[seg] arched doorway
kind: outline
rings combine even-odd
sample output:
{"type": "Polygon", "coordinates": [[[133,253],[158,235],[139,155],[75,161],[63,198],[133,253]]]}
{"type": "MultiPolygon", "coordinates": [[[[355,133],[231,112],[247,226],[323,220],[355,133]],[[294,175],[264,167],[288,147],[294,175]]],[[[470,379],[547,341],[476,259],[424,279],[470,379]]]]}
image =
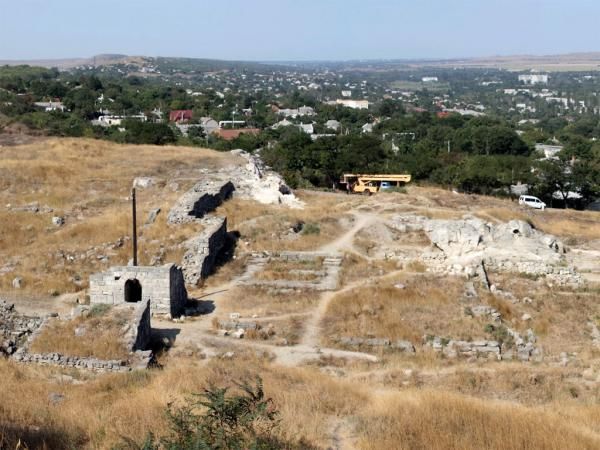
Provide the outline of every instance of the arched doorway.
{"type": "Polygon", "coordinates": [[[140,282],[136,279],[130,279],[125,282],[124,291],[124,298],[125,302],[131,303],[136,302],[140,302],[142,299],[142,287],[140,282]]]}

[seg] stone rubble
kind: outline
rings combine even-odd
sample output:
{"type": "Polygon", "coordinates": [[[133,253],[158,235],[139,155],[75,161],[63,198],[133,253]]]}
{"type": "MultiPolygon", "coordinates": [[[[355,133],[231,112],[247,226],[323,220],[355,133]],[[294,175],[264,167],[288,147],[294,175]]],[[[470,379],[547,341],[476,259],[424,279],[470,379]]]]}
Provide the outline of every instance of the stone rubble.
{"type": "Polygon", "coordinates": [[[600,348],[600,330],[596,324],[592,321],[588,322],[588,328],[589,326],[593,345],[597,348],[600,348]]]}
{"type": "Polygon", "coordinates": [[[42,324],[43,320],[37,317],[29,317],[18,314],[14,308],[13,304],[0,299],[0,355],[4,355],[9,356],[18,351],[18,348],[25,344],[28,338],[38,330],[42,324]]]}
{"type": "Polygon", "coordinates": [[[537,339],[533,331],[528,329],[524,338],[518,332],[506,327],[507,334],[512,338],[512,342],[503,344],[495,340],[473,340],[471,341],[448,339],[438,336],[423,336],[424,345],[431,347],[434,351],[442,353],[445,357],[452,358],[462,357],[471,358],[487,358],[492,357],[498,360],[510,360],[517,359],[524,362],[533,360],[536,361],[541,361],[543,354],[541,348],[535,346],[537,339]]]}
{"type": "Polygon", "coordinates": [[[399,340],[393,341],[386,338],[372,338],[350,337],[342,337],[337,340],[342,345],[356,347],[364,346],[369,347],[378,347],[387,348],[406,353],[415,353],[415,347],[411,342],[404,340],[399,340]]]}

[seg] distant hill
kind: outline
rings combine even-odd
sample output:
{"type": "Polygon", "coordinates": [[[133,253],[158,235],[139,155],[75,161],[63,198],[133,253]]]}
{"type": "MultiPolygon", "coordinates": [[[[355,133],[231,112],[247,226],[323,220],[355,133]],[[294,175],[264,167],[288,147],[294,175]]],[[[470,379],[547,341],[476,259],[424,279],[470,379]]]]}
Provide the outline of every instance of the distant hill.
{"type": "Polygon", "coordinates": [[[373,70],[374,63],[378,69],[406,69],[424,67],[433,67],[496,68],[512,70],[577,71],[600,70],[600,52],[588,52],[552,55],[516,55],[464,58],[434,59],[398,59],[376,60],[334,61],[281,61],[277,62],[233,61],[201,58],[133,56],[118,54],[101,54],[88,58],[47,59],[39,60],[0,60],[0,65],[25,65],[48,67],[55,67],[61,70],[69,70],[79,67],[107,67],[120,65],[128,66],[131,71],[153,68],[162,73],[201,73],[228,70],[261,70],[304,67],[321,66],[331,66],[348,70],[373,70]]]}
{"type": "MultiPolygon", "coordinates": [[[[244,61],[232,61],[198,58],[133,56],[117,54],[102,54],[87,58],[46,59],[38,60],[0,60],[0,65],[26,65],[52,68],[56,67],[61,70],[70,70],[79,67],[103,67],[121,65],[129,66],[135,69],[152,68],[158,69],[162,73],[181,72],[185,73],[198,72],[213,72],[225,70],[242,69],[264,69],[271,66],[267,63],[244,61]]],[[[282,65],[277,65],[280,69],[282,65]]]]}

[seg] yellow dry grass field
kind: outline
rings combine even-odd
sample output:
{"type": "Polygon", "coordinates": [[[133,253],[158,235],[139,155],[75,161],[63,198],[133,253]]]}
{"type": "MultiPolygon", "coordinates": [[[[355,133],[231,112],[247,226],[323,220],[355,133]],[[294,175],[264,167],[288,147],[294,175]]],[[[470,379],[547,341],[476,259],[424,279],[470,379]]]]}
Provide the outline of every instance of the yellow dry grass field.
{"type": "Polygon", "coordinates": [[[166,223],[166,215],[177,198],[198,179],[197,168],[218,168],[236,161],[231,155],[197,148],[118,145],[102,141],[75,139],[50,139],[29,145],[0,148],[0,266],[8,268],[0,274],[0,289],[11,289],[11,280],[17,276],[24,278],[22,292],[48,294],[80,291],[86,285],[89,274],[112,265],[126,264],[131,256],[131,207],[129,198],[133,180],[137,177],[153,177],[157,185],[138,190],[139,257],[142,264],[147,264],[163,245],[165,262],[180,260],[181,252],[177,245],[191,232],[184,227],[170,228],[166,223]],[[143,227],[149,210],[161,207],[161,212],[154,224],[143,227]],[[65,216],[65,226],[53,227],[52,216],[65,216]],[[22,211],[23,207],[34,203],[39,206],[40,212],[22,211]]]}
{"type": "MultiPolygon", "coordinates": [[[[368,407],[366,413],[359,419],[358,432],[360,436],[358,444],[359,448],[369,450],[389,448],[400,449],[446,450],[479,449],[501,450],[508,449],[594,449],[600,446],[598,434],[583,426],[574,418],[570,418],[550,410],[524,408],[513,404],[494,401],[487,401],[446,393],[431,391],[414,391],[391,395],[381,396],[368,407]]],[[[597,418],[599,409],[592,410],[588,420],[597,418]]]]}
{"type": "Polygon", "coordinates": [[[319,278],[319,274],[314,272],[323,271],[322,261],[322,257],[314,261],[279,261],[277,260],[269,262],[256,276],[256,280],[272,281],[279,280],[302,281],[314,281],[319,278]]]}
{"type": "Polygon", "coordinates": [[[16,366],[0,360],[0,372],[4,388],[15,394],[0,401],[0,440],[6,448],[15,448],[17,434],[21,436],[34,448],[66,449],[71,448],[111,448],[128,437],[141,444],[150,431],[160,435],[166,428],[166,407],[169,402],[179,403],[186,397],[211,385],[226,386],[242,379],[253,380],[258,374],[263,378],[267,396],[272,397],[281,415],[281,424],[277,432],[284,438],[293,441],[307,440],[318,445],[326,445],[329,420],[333,417],[353,414],[356,405],[366,401],[366,396],[362,389],[345,382],[333,380],[315,370],[289,369],[273,366],[251,354],[239,355],[233,360],[214,360],[207,364],[200,361],[171,360],[164,370],[111,375],[90,379],[82,384],[70,384],[58,376],[58,372],[50,368],[16,366]],[[48,401],[50,393],[65,394],[64,401],[55,405],[48,401]]]}
{"type": "Polygon", "coordinates": [[[394,282],[381,282],[376,285],[361,287],[337,295],[329,305],[323,323],[323,329],[327,330],[327,338],[329,345],[336,345],[337,340],[342,337],[371,337],[395,340],[408,340],[415,344],[421,344],[424,335],[438,335],[455,339],[470,340],[480,338],[485,334],[483,330],[485,323],[462,314],[460,302],[462,283],[452,278],[434,280],[431,276],[417,276],[415,277],[403,277],[399,280],[405,285],[404,289],[394,288],[394,282]]]}
{"type": "Polygon", "coordinates": [[[17,435],[32,448],[113,448],[127,437],[141,444],[150,430],[159,435],[165,433],[166,421],[165,409],[168,403],[180,404],[186,397],[210,385],[227,386],[240,379],[252,380],[259,374],[263,379],[266,393],[280,413],[281,422],[275,433],[284,439],[324,448],[341,443],[359,449],[539,449],[596,449],[600,444],[600,407],[596,404],[585,404],[576,399],[559,403],[552,401],[533,407],[494,400],[480,400],[469,395],[428,389],[395,391],[332,378],[316,368],[292,369],[275,366],[250,354],[241,354],[230,360],[193,361],[171,360],[164,370],[89,377],[76,372],[68,379],[52,368],[26,367],[0,361],[3,389],[15,393],[0,402],[0,440],[6,448],[16,448],[17,435]],[[56,404],[47,400],[57,393],[65,398],[56,404]]]}

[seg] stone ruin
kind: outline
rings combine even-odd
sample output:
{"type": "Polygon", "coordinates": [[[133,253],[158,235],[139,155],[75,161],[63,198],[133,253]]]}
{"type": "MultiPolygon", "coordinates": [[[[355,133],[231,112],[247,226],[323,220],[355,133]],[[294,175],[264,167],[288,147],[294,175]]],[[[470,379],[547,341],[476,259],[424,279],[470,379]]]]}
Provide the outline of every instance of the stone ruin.
{"type": "Polygon", "coordinates": [[[171,225],[194,222],[202,225],[203,229],[198,235],[189,239],[183,244],[186,249],[182,262],[182,266],[185,282],[193,286],[197,285],[213,271],[218,258],[228,241],[227,221],[225,217],[205,216],[214,210],[232,195],[235,188],[229,178],[218,173],[198,183],[181,197],[169,212],[167,221],[171,225]]]}
{"type": "Polygon", "coordinates": [[[181,197],[169,212],[167,220],[169,224],[178,224],[191,222],[197,219],[201,219],[208,213],[213,211],[232,195],[235,189],[233,183],[226,177],[218,173],[213,176],[208,177],[197,183],[181,197]]]}
{"type": "Polygon", "coordinates": [[[543,353],[541,347],[536,346],[537,338],[532,330],[528,329],[524,337],[513,329],[505,327],[506,333],[509,338],[509,342],[502,343],[495,340],[476,340],[468,341],[462,340],[446,339],[439,336],[424,336],[423,340],[425,345],[442,354],[448,358],[456,358],[460,357],[471,358],[492,358],[498,360],[511,360],[516,359],[523,362],[532,361],[540,362],[543,358],[543,353]]]}
{"type": "Polygon", "coordinates": [[[320,291],[334,290],[337,289],[342,260],[342,256],[336,253],[310,252],[301,252],[283,251],[275,254],[257,253],[253,254],[247,265],[246,271],[238,280],[238,284],[252,286],[269,287],[277,289],[308,289],[320,291]],[[273,261],[296,262],[296,261],[313,262],[322,261],[321,268],[313,270],[307,269],[298,269],[289,271],[291,274],[296,273],[306,275],[314,275],[314,279],[305,281],[301,280],[290,280],[286,279],[276,280],[261,280],[256,278],[256,275],[265,268],[268,263],[273,261]]]}
{"type": "MultiPolygon", "coordinates": [[[[123,329],[123,346],[129,350],[129,357],[125,360],[103,360],[93,357],[82,357],[66,355],[56,352],[41,354],[29,352],[29,347],[40,335],[45,327],[53,320],[61,320],[56,317],[49,317],[40,321],[40,325],[29,335],[26,341],[11,356],[13,360],[22,363],[31,363],[89,370],[99,372],[127,372],[132,370],[148,368],[153,359],[152,351],[148,350],[151,338],[151,325],[150,302],[148,300],[133,304],[122,304],[114,306],[112,311],[127,321],[123,329]]],[[[90,306],[80,305],[73,312],[73,317],[89,314],[90,306]]]]}
{"type": "Polygon", "coordinates": [[[483,263],[487,269],[502,272],[516,272],[536,276],[543,276],[553,283],[578,285],[583,282],[580,276],[572,267],[567,266],[564,246],[556,237],[541,232],[535,229],[527,222],[515,220],[499,224],[487,223],[480,219],[468,215],[459,220],[434,220],[422,216],[404,215],[395,215],[390,223],[397,231],[425,231],[433,247],[422,254],[421,258],[433,272],[444,272],[455,275],[465,275],[469,277],[476,275],[483,263]]]}
{"type": "Polygon", "coordinates": [[[38,317],[30,317],[18,314],[13,304],[0,299],[0,355],[10,356],[16,352],[18,348],[25,344],[28,338],[42,325],[43,319],[38,317]]]}
{"type": "Polygon", "coordinates": [[[177,317],[183,314],[188,299],[182,270],[173,264],[169,264],[161,267],[143,266],[125,266],[113,267],[104,272],[91,275],[89,293],[91,304],[102,304],[117,305],[125,303],[133,303],[150,301],[150,309],[152,314],[169,314],[173,317],[177,317]]]}

